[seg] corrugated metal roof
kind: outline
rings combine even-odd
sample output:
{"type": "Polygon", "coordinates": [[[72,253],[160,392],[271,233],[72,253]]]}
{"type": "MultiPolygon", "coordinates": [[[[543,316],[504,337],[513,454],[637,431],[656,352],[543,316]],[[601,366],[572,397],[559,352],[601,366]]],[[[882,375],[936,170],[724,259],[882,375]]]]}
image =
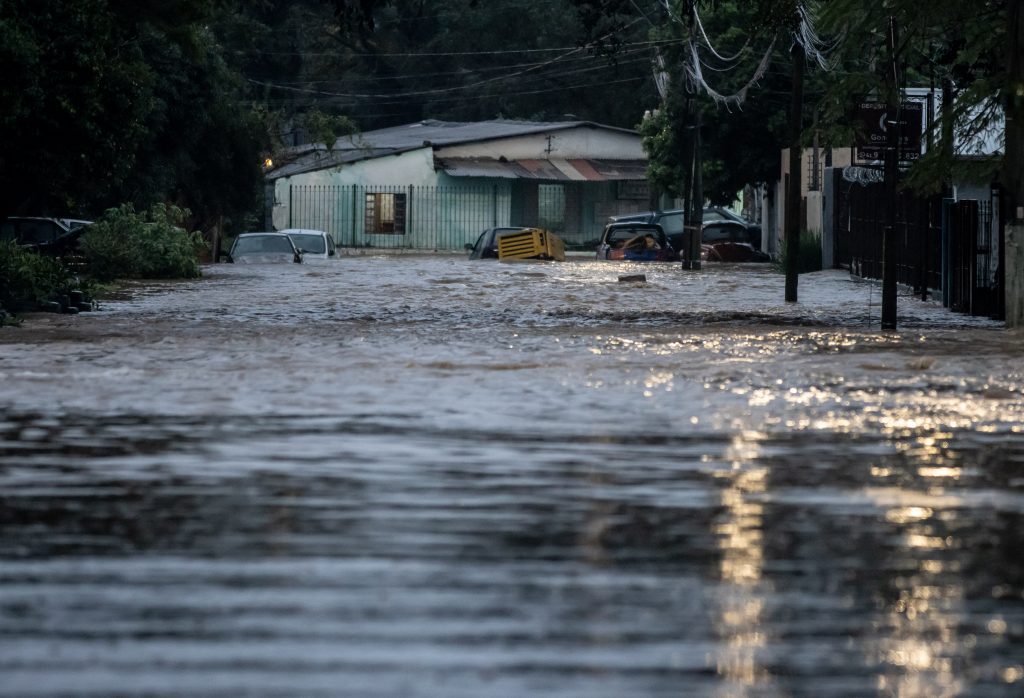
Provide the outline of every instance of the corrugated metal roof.
{"type": "MultiPolygon", "coordinates": [[[[330,152],[323,144],[309,144],[290,148],[278,154],[277,159],[286,163],[267,173],[267,179],[273,179],[427,147],[447,146],[584,127],[636,135],[636,131],[585,121],[542,122],[499,120],[475,122],[451,122],[427,120],[419,122],[339,138],[330,152]]],[[[501,176],[493,174],[477,176],[501,176]]]]}
{"type": "Polygon", "coordinates": [[[513,179],[528,179],[552,181],[598,181],[641,180],[645,179],[646,162],[641,160],[560,159],[542,160],[527,159],[510,161],[474,158],[446,158],[437,162],[437,166],[453,177],[489,177],[513,179]]]}

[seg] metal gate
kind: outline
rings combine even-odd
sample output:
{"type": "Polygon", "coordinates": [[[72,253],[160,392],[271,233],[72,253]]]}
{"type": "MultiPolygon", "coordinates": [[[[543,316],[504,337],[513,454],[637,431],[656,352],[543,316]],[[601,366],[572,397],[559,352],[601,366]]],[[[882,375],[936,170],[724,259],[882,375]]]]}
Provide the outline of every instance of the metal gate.
{"type": "MultiPolygon", "coordinates": [[[[1004,313],[1001,258],[1002,233],[994,214],[998,207],[995,199],[954,201],[937,197],[919,197],[908,191],[901,191],[897,198],[895,251],[898,283],[911,287],[915,293],[926,297],[930,291],[941,291],[943,304],[958,312],[1001,318],[1004,313]]],[[[837,177],[832,193],[835,198],[834,221],[836,262],[860,277],[880,279],[882,272],[882,239],[886,224],[886,197],[882,182],[853,182],[837,177]]]]}

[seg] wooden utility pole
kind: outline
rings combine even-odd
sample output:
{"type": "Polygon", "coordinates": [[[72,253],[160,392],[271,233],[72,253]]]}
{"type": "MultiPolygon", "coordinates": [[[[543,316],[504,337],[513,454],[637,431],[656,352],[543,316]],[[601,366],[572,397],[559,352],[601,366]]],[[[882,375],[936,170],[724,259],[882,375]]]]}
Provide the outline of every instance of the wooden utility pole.
{"type": "Polygon", "coordinates": [[[886,225],[884,229],[882,244],[882,294],[881,329],[886,330],[894,330],[897,326],[897,297],[895,252],[896,248],[895,232],[896,220],[898,167],[900,154],[900,105],[901,99],[897,52],[898,43],[895,17],[889,16],[888,44],[889,56],[891,65],[885,82],[889,82],[886,98],[887,139],[885,157],[886,225]]]}
{"type": "MultiPolygon", "coordinates": [[[[682,250],[682,269],[701,270],[701,236],[703,216],[702,161],[700,153],[700,129],[701,123],[700,106],[694,86],[688,82],[684,87],[686,91],[686,132],[684,156],[684,167],[686,174],[686,181],[683,190],[684,250],[682,250]]],[[[691,39],[696,35],[696,9],[694,0],[689,0],[687,7],[688,33],[691,39]]]]}
{"type": "Polygon", "coordinates": [[[789,183],[786,192],[785,213],[785,302],[798,302],[798,292],[800,221],[800,209],[802,181],[801,170],[801,135],[803,95],[803,80],[805,56],[804,47],[795,40],[791,53],[793,63],[792,68],[792,87],[789,130],[789,183]]]}

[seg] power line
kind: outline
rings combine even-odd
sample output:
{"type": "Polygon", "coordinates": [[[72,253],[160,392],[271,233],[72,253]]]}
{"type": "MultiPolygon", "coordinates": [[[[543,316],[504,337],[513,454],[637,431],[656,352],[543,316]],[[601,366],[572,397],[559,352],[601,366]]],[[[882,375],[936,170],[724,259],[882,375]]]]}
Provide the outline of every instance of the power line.
{"type": "MultiPolygon", "coordinates": [[[[617,66],[604,65],[583,67],[566,70],[525,75],[517,82],[524,84],[540,81],[549,81],[589,73],[615,71],[619,68],[649,62],[649,57],[639,57],[620,62],[617,66]]],[[[274,89],[344,97],[377,98],[405,97],[412,93],[404,92],[382,93],[367,97],[357,93],[334,91],[312,87],[310,83],[305,82],[295,83],[286,83],[249,79],[250,82],[274,89]]],[[[446,88],[447,91],[456,91],[467,88],[456,86],[451,88],[446,88]]],[[[414,79],[420,76],[408,76],[404,79],[414,79]]],[[[359,78],[360,82],[373,78],[359,78]]],[[[335,81],[318,81],[322,83],[331,83],[335,81]]],[[[503,79],[508,76],[498,76],[503,79]]],[[[342,83],[345,81],[336,81],[342,83]]]]}
{"type": "MultiPolygon", "coordinates": [[[[290,87],[264,81],[247,78],[248,82],[268,87],[298,92],[316,93],[328,96],[368,99],[385,99],[401,97],[418,97],[455,92],[483,86],[523,75],[557,63],[561,60],[587,49],[588,44],[568,51],[563,54],[537,64],[525,69],[502,76],[498,76],[459,86],[388,94],[372,93],[353,93],[318,91],[305,88],[290,87]]],[[[609,37],[618,32],[610,32],[599,39],[599,41],[609,37]]],[[[631,23],[627,27],[640,21],[639,17],[631,23]]]]}
{"type": "MultiPolygon", "coordinates": [[[[348,79],[298,80],[287,81],[275,80],[268,81],[277,86],[287,87],[294,86],[305,86],[329,84],[342,84],[348,82],[363,82],[370,81],[377,82],[411,80],[432,77],[446,77],[464,75],[469,71],[482,73],[539,66],[544,63],[521,63],[495,66],[482,66],[459,70],[430,73],[415,73],[383,76],[367,75],[354,76],[348,79]]],[[[617,60],[613,63],[607,63],[600,67],[611,69],[624,65],[628,65],[645,59],[638,59],[634,58],[627,60],[617,60]]],[[[629,57],[645,52],[645,49],[633,49],[618,54],[616,58],[629,57]]],[[[565,59],[569,61],[592,61],[595,57],[589,56],[580,56],[565,59]]],[[[675,41],[681,44],[683,41],[675,41]]]]}
{"type": "MultiPolygon", "coordinates": [[[[525,49],[514,49],[486,51],[440,52],[400,52],[354,53],[339,51],[268,51],[257,49],[239,49],[232,52],[239,55],[295,56],[306,57],[341,56],[348,58],[363,58],[404,57],[410,58],[433,57],[490,56],[561,52],[574,53],[594,45],[588,44],[584,46],[525,49]]],[[[647,48],[683,43],[681,39],[665,39],[623,43],[621,47],[628,49],[632,47],[647,48]]]]}
{"type": "MultiPolygon", "coordinates": [[[[632,83],[646,80],[648,76],[637,76],[616,80],[581,83],[573,85],[561,85],[548,88],[532,90],[510,91],[503,92],[499,95],[487,95],[488,98],[501,97],[500,98],[549,93],[582,89],[591,89],[608,85],[632,83]]],[[[465,98],[461,96],[450,96],[446,97],[439,97],[429,100],[430,104],[438,103],[463,101],[465,98]]],[[[399,98],[393,99],[382,99],[371,103],[375,106],[384,106],[403,103],[399,98]]],[[[343,103],[338,106],[349,108],[357,108],[368,104],[359,102],[343,103]]],[[[266,100],[260,103],[276,103],[285,104],[290,100],[279,99],[277,100],[266,100]]],[[[318,95],[316,91],[306,91],[302,94],[309,94],[318,95]]],[[[245,104],[251,104],[254,100],[239,100],[245,104]]],[[[319,93],[320,96],[336,96],[319,93]]]]}

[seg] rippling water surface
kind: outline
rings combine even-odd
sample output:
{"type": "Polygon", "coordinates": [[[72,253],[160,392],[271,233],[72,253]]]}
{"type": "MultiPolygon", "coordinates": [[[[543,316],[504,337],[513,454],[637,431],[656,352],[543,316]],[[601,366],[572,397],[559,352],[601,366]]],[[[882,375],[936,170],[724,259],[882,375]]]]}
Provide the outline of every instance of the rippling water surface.
{"type": "Polygon", "coordinates": [[[317,265],[208,267],[202,280],[141,286],[90,316],[31,316],[23,327],[0,329],[0,691],[2,696],[594,696],[1024,696],[1024,352],[1021,335],[902,296],[899,333],[878,332],[878,288],[833,271],[801,277],[801,304],[783,305],[783,278],[762,268],[718,266],[693,274],[668,265],[470,263],[456,258],[366,256],[317,265]],[[618,284],[626,273],[647,273],[647,284],[618,284]]]}

